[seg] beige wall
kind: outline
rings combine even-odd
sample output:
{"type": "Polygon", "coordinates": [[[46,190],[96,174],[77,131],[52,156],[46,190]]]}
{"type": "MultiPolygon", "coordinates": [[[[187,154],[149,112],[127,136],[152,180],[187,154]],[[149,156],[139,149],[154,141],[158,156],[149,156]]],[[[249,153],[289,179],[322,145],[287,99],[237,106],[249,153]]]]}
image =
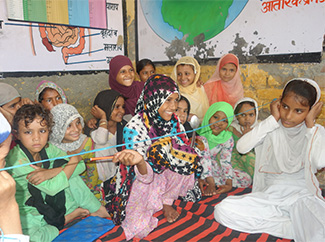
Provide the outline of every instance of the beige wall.
{"type": "MultiPolygon", "coordinates": [[[[246,96],[254,98],[258,101],[259,105],[263,105],[270,102],[274,98],[279,97],[283,86],[287,81],[295,77],[307,77],[313,79],[318,82],[322,90],[322,101],[325,102],[325,56],[323,51],[322,63],[312,63],[287,64],[246,64],[240,65],[242,79],[244,86],[246,96]]],[[[61,73],[60,75],[34,77],[6,78],[0,79],[0,81],[8,83],[14,86],[19,90],[23,97],[28,97],[34,99],[35,88],[40,81],[45,79],[55,82],[64,89],[68,97],[69,102],[76,107],[86,120],[91,117],[89,113],[91,107],[94,99],[98,92],[108,88],[108,74],[103,72],[86,75],[77,75],[61,73]]],[[[127,54],[135,64],[135,22],[134,1],[126,0],[127,6],[127,12],[126,21],[128,39],[127,40],[128,52],[127,54]]],[[[204,81],[208,80],[215,70],[216,62],[211,65],[201,65],[201,79],[204,81]]],[[[157,73],[170,74],[172,70],[173,66],[163,66],[159,65],[157,68],[157,73]]],[[[266,104],[260,112],[262,119],[269,114],[269,108],[266,104]]],[[[325,126],[325,107],[317,121],[325,126]]]]}

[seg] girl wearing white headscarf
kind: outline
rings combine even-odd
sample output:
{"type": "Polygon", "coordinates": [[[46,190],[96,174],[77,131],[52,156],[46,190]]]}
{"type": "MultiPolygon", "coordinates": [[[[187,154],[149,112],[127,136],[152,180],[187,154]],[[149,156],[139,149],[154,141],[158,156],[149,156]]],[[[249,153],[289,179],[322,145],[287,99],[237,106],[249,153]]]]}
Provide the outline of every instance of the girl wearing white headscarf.
{"type": "MultiPolygon", "coordinates": [[[[203,86],[197,88],[197,83],[200,77],[200,66],[196,59],[192,57],[186,56],[179,59],[175,65],[172,74],[171,72],[171,77],[178,85],[181,95],[185,96],[189,101],[191,105],[191,113],[196,115],[201,123],[204,116],[209,107],[209,102],[205,90],[203,86]],[[189,71],[193,72],[192,75],[181,75],[179,68],[181,66],[190,66],[189,71]],[[189,84],[184,85],[184,79],[188,79],[189,84]]],[[[194,125],[197,126],[199,125],[194,125]]]]}
{"type": "Polygon", "coordinates": [[[285,87],[281,99],[273,101],[271,105],[271,116],[261,122],[250,132],[246,134],[238,141],[237,148],[239,152],[245,153],[255,147],[256,159],[254,179],[252,193],[241,196],[228,197],[215,207],[214,217],[218,222],[233,229],[250,233],[268,233],[282,238],[293,239],[297,242],[302,241],[324,241],[325,229],[325,202],[315,176],[316,170],[325,167],[325,132],[324,127],[314,124],[314,120],[321,111],[323,103],[319,101],[321,93],[320,89],[316,82],[305,78],[297,78],[288,82],[285,87]]]}
{"type": "Polygon", "coordinates": [[[238,101],[235,105],[234,110],[235,115],[232,123],[230,129],[233,133],[234,142],[234,146],[231,159],[232,166],[236,169],[243,171],[249,174],[251,178],[253,178],[254,172],[255,158],[255,154],[254,149],[245,154],[241,154],[237,151],[236,146],[238,141],[240,137],[254,128],[258,123],[258,106],[257,102],[253,99],[248,97],[244,97],[238,101]]]}
{"type": "MultiPolygon", "coordinates": [[[[49,140],[55,146],[66,152],[71,152],[78,153],[93,150],[95,145],[92,139],[81,132],[84,126],[84,121],[82,117],[74,106],[67,104],[59,104],[50,109],[53,116],[54,125],[51,132],[49,140]],[[73,133],[74,131],[75,140],[72,141],[71,138],[66,138],[68,131],[67,131],[70,126],[73,133]]],[[[85,162],[86,167],[86,171],[80,175],[85,183],[89,187],[91,191],[102,204],[104,204],[103,197],[103,190],[101,187],[102,182],[99,178],[96,163],[92,162],[85,162]]],[[[82,159],[84,160],[95,157],[95,153],[94,152],[81,155],[82,159]]]]}

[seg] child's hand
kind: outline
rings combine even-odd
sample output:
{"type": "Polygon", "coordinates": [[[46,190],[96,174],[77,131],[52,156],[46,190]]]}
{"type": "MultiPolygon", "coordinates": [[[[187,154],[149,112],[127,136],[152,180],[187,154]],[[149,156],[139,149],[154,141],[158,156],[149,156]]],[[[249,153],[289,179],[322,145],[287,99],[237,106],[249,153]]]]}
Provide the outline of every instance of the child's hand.
{"type": "Polygon", "coordinates": [[[127,166],[136,165],[145,162],[142,155],[136,151],[127,149],[125,150],[124,150],[115,154],[112,161],[116,163],[117,162],[119,162],[127,166]]]}
{"type": "Polygon", "coordinates": [[[279,121],[280,117],[280,101],[281,97],[277,99],[272,101],[270,107],[271,112],[272,116],[277,120],[275,121],[279,121]]]}
{"type": "MultiPolygon", "coordinates": [[[[243,133],[242,135],[239,131],[236,130],[238,129],[233,128],[232,131],[233,134],[239,138],[242,137],[243,133]]],[[[229,128],[228,130],[230,131],[229,128]]]]}
{"type": "Polygon", "coordinates": [[[242,134],[243,135],[247,133],[253,129],[248,125],[243,126],[239,127],[241,128],[242,134]]]}
{"type": "Polygon", "coordinates": [[[95,118],[91,118],[87,123],[87,126],[92,129],[96,129],[97,128],[96,123],[97,125],[97,120],[95,118]]]}
{"type": "Polygon", "coordinates": [[[22,98],[20,102],[20,106],[22,106],[26,104],[32,104],[33,106],[34,103],[31,99],[27,98],[22,98]]]}
{"type": "MultiPolygon", "coordinates": [[[[82,160],[83,160],[81,156],[82,155],[77,155],[72,157],[77,157],[74,159],[76,159],[78,163],[82,160]]],[[[74,151],[67,151],[67,154],[70,155],[78,154],[78,152],[74,151]]],[[[71,156],[70,160],[72,158],[71,156]]]]}
{"type": "Polygon", "coordinates": [[[91,114],[97,119],[105,119],[105,120],[107,119],[106,114],[103,110],[96,105],[94,106],[93,106],[91,110],[91,114]]]}
{"type": "Polygon", "coordinates": [[[305,119],[305,121],[307,128],[312,128],[314,126],[315,120],[320,113],[322,109],[323,103],[324,102],[319,102],[313,106],[307,115],[305,119]]]}
{"type": "Polygon", "coordinates": [[[16,184],[14,180],[10,174],[5,171],[0,171],[0,211],[2,211],[8,207],[6,206],[8,206],[15,203],[16,202],[15,197],[16,188],[16,184]]]}
{"type": "Polygon", "coordinates": [[[31,167],[35,169],[36,170],[28,174],[26,178],[27,178],[28,182],[34,185],[38,185],[45,181],[50,179],[54,177],[59,174],[62,170],[62,168],[46,169],[34,165],[30,165],[31,167]]]}
{"type": "Polygon", "coordinates": [[[197,84],[197,87],[201,87],[203,84],[204,86],[204,84],[200,78],[199,79],[196,84],[197,84]]]}
{"type": "Polygon", "coordinates": [[[125,149],[127,150],[124,150],[115,154],[113,160],[111,160],[115,163],[119,162],[127,166],[137,165],[137,167],[140,173],[144,175],[145,174],[147,173],[146,163],[144,160],[143,156],[139,153],[137,151],[131,150],[125,149]]]}
{"type": "Polygon", "coordinates": [[[201,151],[203,151],[205,147],[203,142],[199,139],[196,137],[195,142],[195,146],[201,151]]]}

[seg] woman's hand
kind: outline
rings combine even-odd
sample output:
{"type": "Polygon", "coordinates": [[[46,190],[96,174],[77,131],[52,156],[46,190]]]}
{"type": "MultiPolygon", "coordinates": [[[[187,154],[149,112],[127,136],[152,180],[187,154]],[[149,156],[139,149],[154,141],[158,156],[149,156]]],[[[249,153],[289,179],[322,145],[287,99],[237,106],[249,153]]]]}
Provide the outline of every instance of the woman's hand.
{"type": "Polygon", "coordinates": [[[272,116],[277,120],[275,121],[279,121],[280,117],[280,103],[281,97],[277,99],[272,101],[270,105],[270,108],[272,116]]]}
{"type": "Polygon", "coordinates": [[[320,113],[322,109],[323,103],[324,102],[319,102],[313,106],[307,115],[305,119],[305,121],[307,128],[312,128],[314,126],[315,120],[320,113]]]}

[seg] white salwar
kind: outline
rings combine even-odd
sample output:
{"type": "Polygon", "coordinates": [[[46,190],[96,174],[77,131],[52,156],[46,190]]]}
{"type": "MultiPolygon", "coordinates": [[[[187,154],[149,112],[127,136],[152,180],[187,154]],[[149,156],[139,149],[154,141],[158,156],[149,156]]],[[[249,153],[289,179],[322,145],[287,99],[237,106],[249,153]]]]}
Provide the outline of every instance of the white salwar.
{"type": "Polygon", "coordinates": [[[254,180],[252,193],[246,195],[228,197],[219,204],[215,206],[214,217],[220,223],[235,230],[251,233],[265,233],[284,238],[293,239],[297,242],[320,241],[325,241],[325,202],[322,196],[315,174],[317,170],[325,166],[325,128],[316,124],[313,128],[307,128],[304,123],[292,128],[285,128],[271,116],[260,123],[250,132],[246,134],[238,141],[237,148],[240,153],[245,153],[255,147],[256,157],[254,180]]]}

